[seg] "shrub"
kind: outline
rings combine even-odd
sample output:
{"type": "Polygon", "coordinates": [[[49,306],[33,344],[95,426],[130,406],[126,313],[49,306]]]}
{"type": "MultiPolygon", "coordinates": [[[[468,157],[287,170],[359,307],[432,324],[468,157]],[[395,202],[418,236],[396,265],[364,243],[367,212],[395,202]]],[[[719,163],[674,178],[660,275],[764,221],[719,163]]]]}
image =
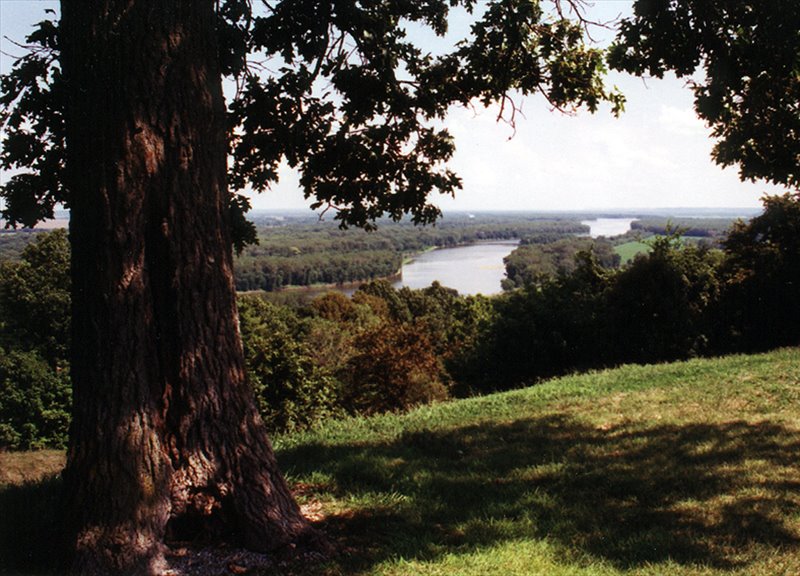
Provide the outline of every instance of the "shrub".
{"type": "Polygon", "coordinates": [[[442,381],[443,368],[424,332],[419,331],[411,324],[385,323],[373,329],[364,331],[354,341],[355,353],[349,360],[340,376],[345,385],[344,402],[350,412],[365,414],[405,410],[412,407],[448,397],[448,391],[442,381]]]}
{"type": "Polygon", "coordinates": [[[70,417],[71,391],[67,370],[54,370],[36,352],[6,351],[0,350],[0,448],[27,449],[48,447],[61,448],[66,446],[70,417]]]}
{"type": "Polygon", "coordinates": [[[338,383],[316,363],[301,336],[299,320],[290,309],[277,306],[258,298],[241,298],[240,303],[240,316],[246,366],[249,380],[254,390],[262,417],[270,431],[288,431],[306,428],[318,422],[341,412],[338,383]]]}

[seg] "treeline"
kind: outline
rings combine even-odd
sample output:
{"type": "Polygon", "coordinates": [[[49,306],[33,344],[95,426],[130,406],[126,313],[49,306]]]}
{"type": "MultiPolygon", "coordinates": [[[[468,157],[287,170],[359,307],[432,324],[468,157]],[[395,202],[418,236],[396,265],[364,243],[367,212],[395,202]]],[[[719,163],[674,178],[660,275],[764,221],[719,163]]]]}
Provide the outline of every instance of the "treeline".
{"type": "Polygon", "coordinates": [[[361,250],[348,252],[323,251],[293,256],[257,256],[250,258],[241,258],[236,262],[235,275],[237,291],[252,291],[256,290],[275,291],[288,286],[312,286],[316,284],[333,284],[338,285],[367,280],[392,277],[397,274],[402,264],[402,254],[392,250],[361,250]]]}
{"type": "Polygon", "coordinates": [[[18,260],[25,247],[42,232],[36,230],[26,229],[21,230],[0,230],[0,262],[11,260],[18,260]]]}
{"type": "MultiPolygon", "coordinates": [[[[749,222],[735,224],[721,250],[682,241],[678,235],[655,237],[649,253],[639,255],[631,264],[617,269],[602,265],[596,245],[578,253],[573,268],[521,279],[523,285],[496,297],[465,297],[436,284],[424,290],[394,289],[385,280],[366,283],[351,298],[331,292],[299,306],[278,305],[253,294],[240,296],[240,317],[248,374],[265,420],[273,431],[301,429],[327,418],[406,409],[423,403],[528,385],[556,374],[628,363],[653,363],[704,355],[756,351],[800,342],[800,194],[765,199],[765,213],[749,222]]],[[[39,235],[18,261],[1,264],[0,283],[0,448],[24,448],[64,444],[68,422],[70,392],[66,354],[69,336],[68,248],[64,231],[39,235]]]]}
{"type": "Polygon", "coordinates": [[[451,216],[434,227],[420,228],[407,223],[382,222],[378,230],[370,233],[340,230],[334,223],[314,222],[304,220],[260,222],[258,231],[259,243],[245,249],[235,261],[236,288],[240,291],[266,290],[273,291],[289,286],[308,286],[316,284],[342,284],[391,277],[399,272],[404,258],[432,247],[450,247],[491,240],[526,239],[542,236],[559,237],[587,232],[589,228],[574,220],[515,215],[483,215],[477,217],[451,216]]]}
{"type": "Polygon", "coordinates": [[[620,257],[614,250],[614,244],[603,238],[594,240],[586,237],[540,236],[533,242],[528,241],[517,248],[504,259],[506,277],[502,282],[503,290],[510,290],[536,284],[543,279],[572,274],[577,266],[576,254],[591,250],[596,261],[605,268],[617,268],[620,263],[620,257]]]}
{"type": "Polygon", "coordinates": [[[679,218],[675,219],[655,218],[644,218],[631,222],[631,233],[636,234],[647,233],[651,235],[664,235],[676,231],[685,236],[721,240],[725,238],[728,232],[735,223],[737,219],[713,218],[679,218]]]}

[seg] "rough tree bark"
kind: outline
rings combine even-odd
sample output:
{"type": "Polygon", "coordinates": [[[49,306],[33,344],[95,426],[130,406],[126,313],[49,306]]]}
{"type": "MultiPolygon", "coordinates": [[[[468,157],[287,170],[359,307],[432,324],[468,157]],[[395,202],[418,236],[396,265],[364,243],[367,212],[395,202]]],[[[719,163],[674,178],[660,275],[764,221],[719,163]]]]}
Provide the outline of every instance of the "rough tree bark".
{"type": "Polygon", "coordinates": [[[257,550],[275,549],[313,534],[283,481],[245,379],[235,303],[230,236],[227,227],[226,122],[215,34],[215,0],[99,0],[92,2],[62,1],[62,68],[67,88],[67,159],[71,206],[74,415],[65,475],[75,571],[86,573],[158,573],[165,540],[201,537],[224,538],[257,550]]]}

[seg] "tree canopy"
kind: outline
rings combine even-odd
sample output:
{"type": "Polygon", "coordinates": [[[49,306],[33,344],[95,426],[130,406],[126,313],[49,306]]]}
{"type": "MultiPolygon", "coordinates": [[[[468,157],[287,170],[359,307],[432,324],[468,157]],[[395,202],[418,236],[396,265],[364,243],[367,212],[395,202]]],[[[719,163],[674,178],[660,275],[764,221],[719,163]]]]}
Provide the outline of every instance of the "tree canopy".
{"type": "Polygon", "coordinates": [[[742,180],[763,180],[796,188],[800,185],[800,49],[800,5],[792,0],[778,0],[767,2],[712,0],[638,0],[634,5],[634,17],[621,22],[617,40],[610,53],[610,64],[615,69],[661,78],[668,70],[687,80],[694,93],[696,113],[711,127],[716,143],[712,153],[714,160],[723,167],[737,165],[742,180]]]}
{"type": "MultiPolygon", "coordinates": [[[[453,194],[462,182],[446,165],[456,146],[442,121],[451,105],[500,104],[500,117],[514,123],[518,95],[542,93],[553,107],[563,109],[585,106],[594,112],[602,101],[609,101],[615,113],[622,109],[623,95],[605,88],[601,79],[605,69],[603,51],[586,43],[582,3],[577,0],[557,0],[549,4],[524,0],[498,0],[483,4],[473,0],[408,2],[403,0],[357,2],[292,0],[254,6],[247,0],[228,0],[219,4],[217,28],[222,73],[236,83],[236,93],[229,99],[230,185],[234,190],[265,190],[277,180],[281,160],[300,170],[303,190],[315,209],[334,209],[341,224],[368,227],[382,214],[397,219],[408,213],[415,223],[430,223],[440,215],[431,197],[432,193],[453,194]],[[441,55],[415,44],[410,30],[427,29],[442,37],[447,31],[450,12],[459,9],[475,15],[469,36],[441,55]]],[[[0,162],[3,168],[22,170],[0,187],[6,206],[2,214],[8,225],[31,225],[52,215],[56,203],[71,204],[64,177],[63,78],[59,64],[59,24],[52,19],[41,22],[27,40],[31,49],[2,80],[0,119],[6,132],[0,162]]],[[[253,240],[254,234],[241,215],[250,207],[245,196],[231,195],[234,232],[238,240],[253,240]]]]}

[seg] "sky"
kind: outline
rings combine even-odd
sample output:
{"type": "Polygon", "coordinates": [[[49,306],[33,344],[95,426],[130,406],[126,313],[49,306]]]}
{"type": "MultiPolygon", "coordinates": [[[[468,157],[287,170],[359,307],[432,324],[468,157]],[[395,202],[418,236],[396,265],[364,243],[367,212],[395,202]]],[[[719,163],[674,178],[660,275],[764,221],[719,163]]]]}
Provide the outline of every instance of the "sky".
{"type": "MultiPolygon", "coordinates": [[[[516,130],[497,120],[497,109],[453,108],[446,123],[455,138],[457,151],[450,165],[463,180],[463,188],[454,199],[444,195],[431,198],[443,211],[460,210],[628,210],[683,207],[696,208],[736,207],[757,208],[764,193],[775,194],[783,190],[763,183],[741,183],[735,167],[723,170],[709,158],[713,143],[707,127],[694,115],[691,92],[684,81],[671,77],[646,80],[612,72],[607,79],[608,85],[620,88],[627,98],[626,111],[616,119],[606,106],[593,115],[583,110],[571,117],[552,110],[542,97],[529,97],[520,101],[524,117],[517,117],[516,130]]],[[[57,8],[58,3],[45,0],[0,0],[0,70],[6,72],[13,62],[8,55],[21,53],[8,39],[22,40],[48,8],[57,8]]],[[[283,166],[281,182],[269,192],[255,195],[252,200],[255,209],[294,209],[307,207],[311,202],[304,199],[295,173],[283,166]]],[[[594,0],[587,13],[592,20],[606,22],[631,13],[632,0],[594,0]]],[[[452,36],[461,33],[469,25],[463,17],[457,17],[451,28],[452,36]]],[[[592,36],[602,44],[611,34],[599,29],[592,36]]],[[[420,35],[420,42],[432,42],[429,38],[420,35]]]]}

